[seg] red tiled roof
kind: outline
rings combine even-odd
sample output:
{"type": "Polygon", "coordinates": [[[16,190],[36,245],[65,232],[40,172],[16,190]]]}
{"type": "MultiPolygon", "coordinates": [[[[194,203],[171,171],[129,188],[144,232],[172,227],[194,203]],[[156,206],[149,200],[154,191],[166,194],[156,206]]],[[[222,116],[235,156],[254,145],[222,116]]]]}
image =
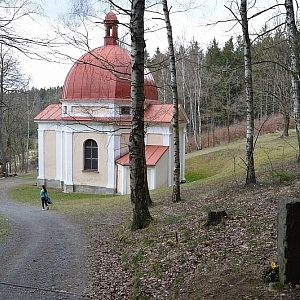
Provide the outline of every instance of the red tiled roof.
{"type": "MultiPolygon", "coordinates": [[[[67,121],[90,122],[94,121],[103,122],[109,122],[118,121],[131,122],[131,117],[120,117],[116,118],[108,117],[95,117],[91,116],[85,117],[78,117],[80,116],[73,117],[69,116],[65,117],[62,117],[61,104],[51,104],[46,108],[33,119],[36,121],[58,121],[62,120],[67,121]]],[[[172,104],[154,104],[148,106],[145,112],[145,116],[144,118],[145,122],[152,123],[172,123],[172,118],[173,108],[172,104]]]]}
{"type": "Polygon", "coordinates": [[[171,104],[152,104],[154,105],[149,105],[145,111],[145,113],[144,118],[145,122],[153,122],[166,123],[170,123],[172,122],[173,114],[173,105],[171,104]]]}
{"type": "Polygon", "coordinates": [[[58,120],[62,119],[62,117],[61,104],[51,104],[47,107],[34,118],[34,120],[58,120]]]}
{"type": "MultiPolygon", "coordinates": [[[[145,146],[145,150],[146,162],[147,166],[155,166],[159,160],[167,150],[170,147],[165,146],[147,145],[145,146]]],[[[116,160],[116,163],[123,165],[129,165],[129,153],[128,153],[116,160]]]]}

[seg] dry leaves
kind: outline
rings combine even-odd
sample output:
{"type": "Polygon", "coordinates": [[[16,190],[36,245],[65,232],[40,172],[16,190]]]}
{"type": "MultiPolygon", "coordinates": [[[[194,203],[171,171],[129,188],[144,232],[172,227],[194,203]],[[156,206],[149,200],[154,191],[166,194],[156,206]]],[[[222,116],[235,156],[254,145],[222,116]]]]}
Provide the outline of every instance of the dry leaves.
{"type": "MultiPolygon", "coordinates": [[[[128,220],[131,216],[131,212],[110,215],[109,224],[120,224],[115,226],[98,225],[96,233],[92,234],[89,250],[90,256],[90,282],[85,296],[92,299],[228,299],[300,299],[299,289],[293,289],[281,292],[270,291],[262,279],[263,272],[272,261],[276,261],[276,244],[277,232],[276,225],[278,196],[300,196],[299,183],[296,179],[292,184],[279,186],[271,183],[258,184],[253,188],[238,187],[232,183],[227,183],[228,186],[204,185],[200,182],[182,186],[183,202],[174,204],[169,202],[170,192],[153,199],[156,205],[150,211],[155,220],[149,228],[131,233],[128,220]],[[207,228],[203,227],[209,209],[225,209],[229,216],[225,223],[207,228]]],[[[107,216],[103,215],[96,219],[100,221],[107,216]]]]}

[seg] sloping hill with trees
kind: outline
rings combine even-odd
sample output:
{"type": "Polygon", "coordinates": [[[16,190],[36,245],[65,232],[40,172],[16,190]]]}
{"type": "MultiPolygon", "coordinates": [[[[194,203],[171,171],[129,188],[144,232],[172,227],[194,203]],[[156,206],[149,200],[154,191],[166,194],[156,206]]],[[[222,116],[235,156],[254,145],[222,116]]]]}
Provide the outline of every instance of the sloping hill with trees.
{"type": "Polygon", "coordinates": [[[243,141],[195,152],[187,155],[187,173],[189,179],[194,181],[181,185],[183,202],[171,203],[171,189],[154,190],[151,194],[154,204],[150,209],[155,221],[146,229],[132,232],[130,228],[130,203],[125,196],[121,211],[100,212],[89,219],[90,229],[97,228],[91,235],[90,278],[92,278],[87,293],[93,299],[111,297],[117,299],[218,299],[222,300],[243,299],[262,299],[266,300],[277,299],[299,299],[300,289],[278,284],[270,290],[268,274],[272,262],[276,262],[277,256],[276,248],[277,228],[276,222],[277,214],[277,202],[282,197],[299,197],[299,166],[296,162],[297,158],[297,146],[296,133],[292,132],[291,137],[283,139],[279,134],[269,134],[261,137],[256,146],[257,164],[257,185],[245,187],[243,180],[244,166],[239,156],[243,141]],[[226,211],[228,217],[215,226],[205,226],[210,211],[226,211]],[[197,180],[201,177],[206,179],[197,180]]]}

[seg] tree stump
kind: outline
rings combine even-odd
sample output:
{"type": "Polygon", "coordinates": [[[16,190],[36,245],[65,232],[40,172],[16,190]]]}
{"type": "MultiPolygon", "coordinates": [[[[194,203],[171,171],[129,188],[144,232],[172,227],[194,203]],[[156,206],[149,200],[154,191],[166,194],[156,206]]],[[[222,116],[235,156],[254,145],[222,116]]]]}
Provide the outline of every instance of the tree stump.
{"type": "Polygon", "coordinates": [[[224,221],[228,216],[225,210],[221,210],[223,211],[210,211],[208,214],[208,218],[204,225],[206,227],[211,226],[215,226],[224,221]]]}

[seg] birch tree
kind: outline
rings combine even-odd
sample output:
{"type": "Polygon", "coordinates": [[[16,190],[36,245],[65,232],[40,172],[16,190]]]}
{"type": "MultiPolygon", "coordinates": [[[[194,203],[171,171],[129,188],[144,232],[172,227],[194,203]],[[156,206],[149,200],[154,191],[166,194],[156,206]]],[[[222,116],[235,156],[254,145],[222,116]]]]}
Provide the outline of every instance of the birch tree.
{"type": "Polygon", "coordinates": [[[298,155],[297,162],[300,163],[300,125],[299,102],[299,61],[298,61],[300,53],[298,43],[298,31],[296,25],[294,13],[293,2],[292,0],[285,0],[286,18],[286,25],[289,44],[290,50],[290,57],[291,63],[290,67],[291,77],[291,81],[292,95],[294,116],[297,136],[298,142],[298,155]]]}
{"type": "MultiPolygon", "coordinates": [[[[3,113],[5,105],[4,100],[4,89],[5,65],[5,61],[2,59],[0,61],[1,66],[0,67],[1,68],[0,71],[0,165],[2,170],[1,170],[5,175],[6,171],[6,156],[4,148],[3,136],[2,132],[3,124],[3,113]]],[[[2,58],[2,54],[1,57],[2,58]]]]}
{"type": "Polygon", "coordinates": [[[132,62],[131,85],[132,117],[131,132],[129,142],[130,168],[130,178],[131,200],[133,207],[133,215],[132,230],[142,229],[148,226],[152,218],[149,211],[145,183],[145,166],[144,123],[144,52],[145,48],[144,31],[144,20],[145,0],[133,0],[131,3],[130,25],[131,39],[131,56],[132,62]]]}
{"type": "Polygon", "coordinates": [[[172,32],[172,28],[169,15],[169,11],[168,7],[167,0],[162,1],[163,6],[163,10],[164,14],[167,31],[168,42],[169,58],[169,65],[171,80],[171,85],[173,104],[173,123],[174,145],[174,158],[173,185],[172,202],[178,202],[181,200],[180,191],[180,157],[179,134],[179,126],[178,117],[179,113],[178,104],[179,106],[177,84],[176,73],[175,56],[173,40],[172,32]]]}
{"type": "Polygon", "coordinates": [[[247,0],[241,0],[240,12],[242,29],[243,34],[244,50],[244,60],[245,76],[246,98],[246,111],[247,115],[246,142],[246,185],[251,184],[255,184],[256,180],[254,162],[254,120],[253,97],[252,70],[251,59],[251,44],[250,40],[248,27],[247,6],[247,0]]]}

